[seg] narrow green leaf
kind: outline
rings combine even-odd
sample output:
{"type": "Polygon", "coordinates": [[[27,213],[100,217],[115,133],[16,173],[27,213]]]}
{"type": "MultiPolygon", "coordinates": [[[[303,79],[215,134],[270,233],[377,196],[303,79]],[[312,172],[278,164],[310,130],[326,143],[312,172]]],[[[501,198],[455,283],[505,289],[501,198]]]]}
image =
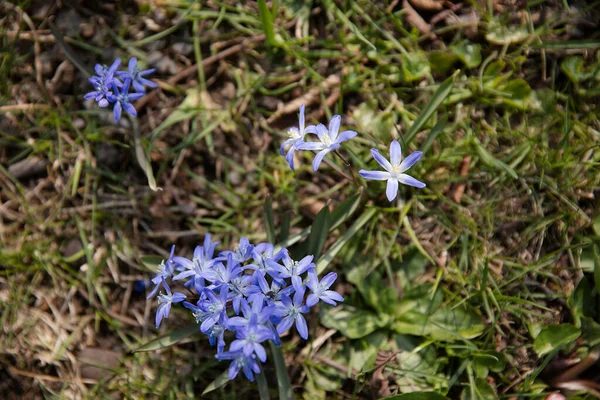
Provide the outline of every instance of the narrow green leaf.
{"type": "Polygon", "coordinates": [[[575,341],[581,334],[581,330],[573,325],[564,323],[566,324],[553,324],[544,327],[537,336],[534,341],[534,349],[540,358],[541,357],[551,352],[560,346],[568,344],[575,341]]]}
{"type": "Polygon", "coordinates": [[[425,154],[426,154],[432,144],[437,138],[442,131],[445,126],[447,122],[447,116],[444,116],[434,127],[430,132],[420,150],[425,154]]]}
{"type": "Polygon", "coordinates": [[[229,382],[228,373],[228,369],[226,369],[223,373],[208,385],[202,393],[202,395],[205,395],[223,386],[228,382],[229,382]]]}
{"type": "Polygon", "coordinates": [[[598,247],[599,246],[594,245],[593,247],[594,267],[594,277],[596,290],[600,293],[600,251],[598,247]]]}
{"type": "Polygon", "coordinates": [[[408,131],[405,139],[407,143],[409,143],[440,105],[448,95],[452,88],[455,74],[443,82],[435,93],[430,101],[413,124],[408,131]]]}
{"type": "Polygon", "coordinates": [[[314,255],[314,262],[317,262],[329,233],[329,228],[331,220],[329,208],[327,203],[318,214],[312,225],[311,232],[308,239],[308,254],[314,255]]]}
{"type": "Polygon", "coordinates": [[[283,354],[280,346],[276,346],[273,342],[269,341],[275,365],[277,379],[279,392],[279,400],[294,400],[294,396],[287,369],[283,356],[283,354]]]}
{"type": "Polygon", "coordinates": [[[265,202],[264,208],[265,218],[265,224],[268,242],[273,243],[275,242],[275,234],[274,219],[272,205],[271,197],[269,196],[265,202]]]}
{"type": "Polygon", "coordinates": [[[409,393],[405,393],[405,394],[389,396],[381,399],[382,400],[448,400],[448,398],[440,394],[433,392],[413,392],[409,393]]]}
{"type": "Polygon", "coordinates": [[[338,239],[334,245],[330,247],[317,264],[317,273],[321,274],[345,244],[368,222],[376,212],[376,208],[367,209],[363,215],[357,219],[351,227],[338,239]]]}
{"type": "Polygon", "coordinates": [[[185,327],[171,332],[167,334],[154,339],[141,346],[132,352],[144,352],[162,349],[170,346],[196,333],[200,332],[198,324],[194,323],[185,327]]]}
{"type": "Polygon", "coordinates": [[[325,6],[336,15],[336,18],[342,22],[356,37],[368,46],[373,50],[377,50],[377,48],[361,33],[360,29],[349,20],[342,10],[340,10],[334,2],[330,0],[324,0],[325,6]]]}
{"type": "Polygon", "coordinates": [[[514,169],[507,164],[500,160],[495,158],[478,140],[475,140],[476,145],[476,149],[482,162],[487,165],[494,168],[501,170],[509,174],[513,178],[517,180],[518,176],[514,169]]]}
{"type": "Polygon", "coordinates": [[[268,8],[265,0],[258,0],[259,15],[264,32],[266,36],[267,42],[270,46],[276,47],[277,43],[275,39],[273,20],[273,16],[268,8]]]}
{"type": "Polygon", "coordinates": [[[334,230],[336,228],[342,223],[351,215],[355,212],[359,205],[362,195],[358,194],[353,197],[348,198],[335,208],[331,214],[331,219],[330,230],[334,230]]]}
{"type": "Polygon", "coordinates": [[[285,242],[288,238],[291,220],[291,213],[290,211],[286,211],[283,215],[282,220],[279,237],[280,241],[281,242],[285,242]]]}

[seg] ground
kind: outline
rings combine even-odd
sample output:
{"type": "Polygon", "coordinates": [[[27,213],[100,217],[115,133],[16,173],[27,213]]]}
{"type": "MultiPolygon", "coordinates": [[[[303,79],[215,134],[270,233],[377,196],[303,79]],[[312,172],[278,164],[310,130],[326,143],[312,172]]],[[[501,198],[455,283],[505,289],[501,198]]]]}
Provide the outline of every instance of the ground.
{"type": "MultiPolygon", "coordinates": [[[[311,336],[305,343],[294,331],[284,337],[283,351],[297,398],[376,398],[419,391],[440,393],[450,399],[535,398],[591,397],[599,391],[598,369],[600,265],[597,246],[600,242],[599,194],[600,1],[440,1],[436,0],[265,2],[166,0],[110,2],[46,2],[33,0],[0,3],[0,303],[0,392],[11,398],[196,398],[226,369],[202,335],[188,335],[175,345],[148,352],[133,352],[144,343],[194,322],[190,313],[177,306],[159,330],[154,327],[155,299],[147,300],[148,280],[174,244],[179,255],[189,256],[208,232],[230,250],[243,235],[254,242],[305,237],[311,227],[322,230],[321,266],[340,275],[335,288],[347,299],[340,308],[321,307],[308,317],[311,336]],[[93,89],[87,79],[95,63],[110,64],[117,57],[157,69],[151,78],[160,85],[134,104],[139,116],[114,123],[111,112],[82,97],[93,89]],[[316,173],[311,168],[312,153],[299,152],[292,172],[278,150],[303,103],[308,123],[326,123],[335,114],[341,114],[343,127],[359,133],[339,151],[346,161],[333,156],[316,173]],[[402,186],[397,200],[387,200],[384,183],[362,180],[356,171],[376,168],[369,150],[374,147],[386,155],[391,139],[400,141],[405,156],[416,150],[425,153],[410,173],[428,185],[423,190],[402,186]],[[340,224],[323,223],[323,207],[345,212],[340,224]]],[[[258,398],[257,387],[240,377],[204,396],[210,398],[258,398]]],[[[271,361],[265,365],[272,398],[277,393],[271,361]]],[[[312,245],[302,240],[289,249],[302,256],[312,245]]]]}

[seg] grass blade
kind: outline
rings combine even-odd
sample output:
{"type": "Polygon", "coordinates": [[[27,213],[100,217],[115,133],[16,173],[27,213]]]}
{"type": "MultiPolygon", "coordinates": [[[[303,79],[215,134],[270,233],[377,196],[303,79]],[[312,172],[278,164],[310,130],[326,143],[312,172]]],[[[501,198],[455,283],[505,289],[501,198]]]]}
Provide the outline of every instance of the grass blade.
{"type": "Polygon", "coordinates": [[[376,212],[376,208],[371,208],[366,211],[362,216],[358,218],[350,228],[345,232],[343,236],[338,239],[334,245],[330,248],[328,250],[319,261],[316,269],[318,274],[321,274],[345,244],[368,222],[373,216],[376,212]]]}
{"type": "Polygon", "coordinates": [[[200,332],[198,324],[194,323],[185,327],[171,332],[167,334],[154,339],[141,346],[133,351],[134,353],[139,352],[144,352],[162,349],[170,346],[196,333],[200,332]]]}
{"type": "Polygon", "coordinates": [[[444,81],[437,90],[430,101],[410,128],[407,133],[405,141],[409,143],[416,134],[418,132],[449,94],[453,85],[455,74],[444,81]]]}
{"type": "Polygon", "coordinates": [[[271,197],[269,196],[265,202],[264,208],[265,220],[265,225],[267,236],[267,241],[270,243],[274,243],[276,238],[275,233],[274,220],[271,197]]]}
{"type": "Polygon", "coordinates": [[[329,233],[329,229],[331,220],[331,216],[328,204],[326,204],[318,214],[312,226],[308,241],[308,254],[314,255],[314,262],[317,262],[329,233]]]}
{"type": "Polygon", "coordinates": [[[267,41],[270,46],[277,47],[277,43],[275,39],[273,19],[273,16],[268,8],[265,0],[258,0],[259,15],[261,22],[267,41]]]}
{"type": "Polygon", "coordinates": [[[277,346],[270,341],[269,341],[275,365],[277,379],[279,392],[279,400],[294,400],[294,396],[289,377],[287,369],[283,356],[282,352],[281,347],[277,346]]]}
{"type": "Polygon", "coordinates": [[[228,382],[229,382],[228,373],[228,369],[226,369],[223,373],[208,385],[202,393],[202,395],[205,395],[223,386],[228,382]]]}

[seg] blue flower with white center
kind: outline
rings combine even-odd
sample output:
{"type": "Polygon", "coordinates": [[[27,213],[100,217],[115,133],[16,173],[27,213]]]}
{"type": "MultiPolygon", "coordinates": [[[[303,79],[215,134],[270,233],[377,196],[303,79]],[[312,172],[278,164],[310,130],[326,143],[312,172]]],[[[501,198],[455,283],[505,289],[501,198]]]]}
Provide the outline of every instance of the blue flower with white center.
{"type": "Polygon", "coordinates": [[[157,268],[157,275],[151,280],[156,286],[148,296],[147,299],[152,298],[158,291],[162,281],[167,279],[173,276],[175,263],[173,259],[175,247],[174,244],[171,249],[170,255],[168,259],[160,264],[157,268]]]}
{"type": "Polygon", "coordinates": [[[314,171],[317,171],[325,155],[338,149],[341,145],[344,142],[351,139],[357,135],[356,131],[347,130],[338,135],[341,121],[341,117],[338,115],[334,115],[330,122],[328,130],[323,124],[319,124],[316,128],[316,133],[320,141],[321,142],[306,142],[300,145],[297,149],[318,151],[313,161],[312,165],[314,171]]]}
{"type": "Polygon", "coordinates": [[[163,318],[168,318],[172,302],[173,303],[178,303],[185,300],[186,296],[181,293],[172,293],[170,289],[166,283],[163,278],[162,284],[168,294],[159,294],[158,299],[159,307],[158,307],[155,319],[156,324],[156,328],[158,328],[163,318]]]}
{"type": "Polygon", "coordinates": [[[227,284],[234,278],[238,276],[243,272],[239,265],[239,262],[234,260],[231,253],[227,255],[227,267],[220,262],[214,267],[214,275],[216,279],[213,283],[215,287],[219,287],[227,284]]]}
{"type": "Polygon", "coordinates": [[[293,127],[287,130],[289,138],[280,146],[280,154],[283,155],[286,146],[291,145],[285,158],[292,170],[294,170],[294,161],[293,157],[296,150],[299,150],[301,145],[305,143],[304,138],[307,133],[313,134],[317,132],[314,125],[305,126],[305,106],[301,105],[299,112],[299,128],[293,127]]]}
{"type": "Polygon", "coordinates": [[[210,237],[208,234],[208,243],[205,238],[205,246],[197,246],[194,251],[194,255],[192,260],[182,257],[174,257],[173,261],[180,265],[184,268],[184,271],[173,277],[173,280],[179,280],[191,277],[193,278],[185,284],[188,286],[192,286],[200,293],[205,286],[205,279],[206,279],[213,283],[217,278],[214,268],[216,264],[220,262],[221,258],[213,259],[212,257],[214,250],[214,245],[210,243],[210,237]]]}
{"type": "Polygon", "coordinates": [[[135,58],[131,58],[128,64],[128,71],[123,71],[119,72],[119,76],[125,80],[129,79],[131,82],[136,92],[141,93],[145,93],[145,89],[144,86],[154,88],[158,86],[157,84],[145,78],[144,77],[152,73],[157,69],[153,68],[145,70],[141,70],[138,66],[137,58],[133,57],[135,58]]]}
{"type": "Polygon", "coordinates": [[[418,151],[414,152],[403,160],[400,145],[395,139],[390,143],[390,162],[375,149],[370,149],[374,158],[386,171],[374,171],[360,170],[359,173],[363,178],[373,180],[387,180],[387,184],[386,195],[389,201],[391,201],[396,198],[398,190],[398,182],[407,185],[419,188],[424,188],[426,184],[404,173],[414,165],[422,156],[422,152],[418,151]]]}
{"type": "Polygon", "coordinates": [[[217,359],[221,360],[230,360],[232,361],[228,370],[228,376],[229,380],[234,380],[241,369],[244,373],[248,380],[254,381],[254,377],[253,373],[260,374],[260,367],[256,360],[255,355],[247,356],[241,351],[228,351],[217,355],[217,359]]]}
{"type": "Polygon", "coordinates": [[[257,286],[253,284],[254,280],[252,275],[243,275],[235,277],[228,285],[230,293],[230,300],[232,300],[233,309],[236,314],[239,314],[242,301],[244,301],[254,294],[261,292],[261,289],[257,286]]]}
{"type": "Polygon", "coordinates": [[[129,93],[129,88],[132,80],[126,79],[122,87],[119,89],[115,80],[114,79],[112,83],[113,87],[113,93],[108,96],[108,100],[115,103],[113,110],[114,118],[115,122],[119,121],[121,117],[122,109],[125,109],[129,114],[133,116],[137,116],[137,112],[133,106],[130,102],[138,99],[144,96],[144,93],[129,93]]]}
{"type": "Polygon", "coordinates": [[[256,316],[257,324],[265,324],[269,319],[274,310],[274,306],[264,306],[264,302],[265,296],[260,293],[256,293],[250,296],[251,306],[245,299],[241,303],[241,308],[243,317],[235,316],[228,319],[228,326],[232,327],[247,326],[250,322],[253,316],[256,316]]]}
{"type": "Polygon", "coordinates": [[[253,313],[248,324],[237,328],[236,333],[236,340],[231,343],[229,349],[231,351],[235,351],[242,350],[246,356],[250,356],[254,353],[261,362],[265,362],[267,356],[264,348],[261,343],[274,337],[270,329],[263,325],[258,323],[258,315],[253,313]]]}
{"type": "Polygon", "coordinates": [[[276,262],[281,259],[287,250],[283,249],[273,255],[274,247],[271,243],[260,243],[254,247],[252,254],[253,259],[253,263],[249,264],[244,267],[246,269],[251,269],[262,274],[263,278],[267,273],[274,277],[278,277],[278,273],[270,266],[268,260],[271,260],[276,262]]]}
{"type": "Polygon", "coordinates": [[[254,249],[253,245],[249,243],[248,239],[244,237],[240,238],[239,246],[235,250],[231,251],[231,250],[224,251],[220,254],[223,256],[227,256],[228,254],[232,254],[234,260],[241,264],[252,258],[252,254],[254,249]]]}
{"type": "Polygon", "coordinates": [[[303,305],[303,301],[306,288],[302,284],[300,278],[293,278],[292,282],[295,292],[292,301],[288,295],[281,295],[281,303],[276,304],[274,314],[278,316],[283,317],[281,321],[277,326],[277,330],[279,334],[283,334],[285,332],[295,323],[298,332],[302,338],[306,340],[308,337],[308,330],[305,318],[302,314],[309,312],[309,306],[303,305]]]}
{"type": "Polygon", "coordinates": [[[306,305],[310,307],[314,306],[320,300],[331,305],[336,306],[338,302],[343,302],[344,298],[338,293],[332,290],[328,290],[337,278],[337,273],[331,272],[324,277],[320,282],[314,269],[310,269],[308,272],[308,279],[306,282],[306,286],[313,292],[307,297],[306,305]]]}
{"type": "Polygon", "coordinates": [[[275,271],[279,274],[278,278],[281,279],[293,278],[294,277],[299,276],[305,272],[310,268],[315,268],[315,264],[311,262],[315,256],[310,255],[305,257],[300,261],[296,261],[292,260],[287,251],[286,251],[281,260],[283,262],[283,266],[276,262],[272,260],[267,260],[268,265],[275,271]]]}
{"type": "Polygon", "coordinates": [[[200,329],[203,333],[207,333],[211,327],[215,325],[223,316],[225,314],[228,297],[228,293],[227,286],[223,285],[218,296],[211,290],[205,289],[204,291],[208,299],[200,304],[200,308],[204,313],[199,313],[199,316],[202,321],[200,329]]]}
{"type": "Polygon", "coordinates": [[[110,67],[104,65],[96,64],[95,67],[96,76],[88,78],[89,82],[94,86],[95,90],[84,95],[84,99],[93,99],[98,103],[100,107],[106,107],[110,104],[108,98],[112,93],[113,81],[119,86],[122,84],[114,78],[115,73],[121,62],[120,58],[117,58],[110,67]]]}

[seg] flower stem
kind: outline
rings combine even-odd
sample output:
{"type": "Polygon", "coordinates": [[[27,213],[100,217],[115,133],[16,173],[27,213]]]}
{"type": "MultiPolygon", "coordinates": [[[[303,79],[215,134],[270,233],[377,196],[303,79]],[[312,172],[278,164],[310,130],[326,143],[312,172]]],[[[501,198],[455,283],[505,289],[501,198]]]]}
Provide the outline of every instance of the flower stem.
{"type": "Polygon", "coordinates": [[[256,377],[257,384],[258,386],[259,396],[261,400],[270,400],[268,384],[265,377],[264,373],[264,369],[261,364],[261,371],[260,373],[255,375],[256,377]]]}
{"type": "Polygon", "coordinates": [[[285,362],[283,356],[282,351],[280,346],[277,346],[270,341],[271,350],[273,358],[275,365],[278,384],[279,394],[279,400],[294,400],[294,396],[285,362]]]}

